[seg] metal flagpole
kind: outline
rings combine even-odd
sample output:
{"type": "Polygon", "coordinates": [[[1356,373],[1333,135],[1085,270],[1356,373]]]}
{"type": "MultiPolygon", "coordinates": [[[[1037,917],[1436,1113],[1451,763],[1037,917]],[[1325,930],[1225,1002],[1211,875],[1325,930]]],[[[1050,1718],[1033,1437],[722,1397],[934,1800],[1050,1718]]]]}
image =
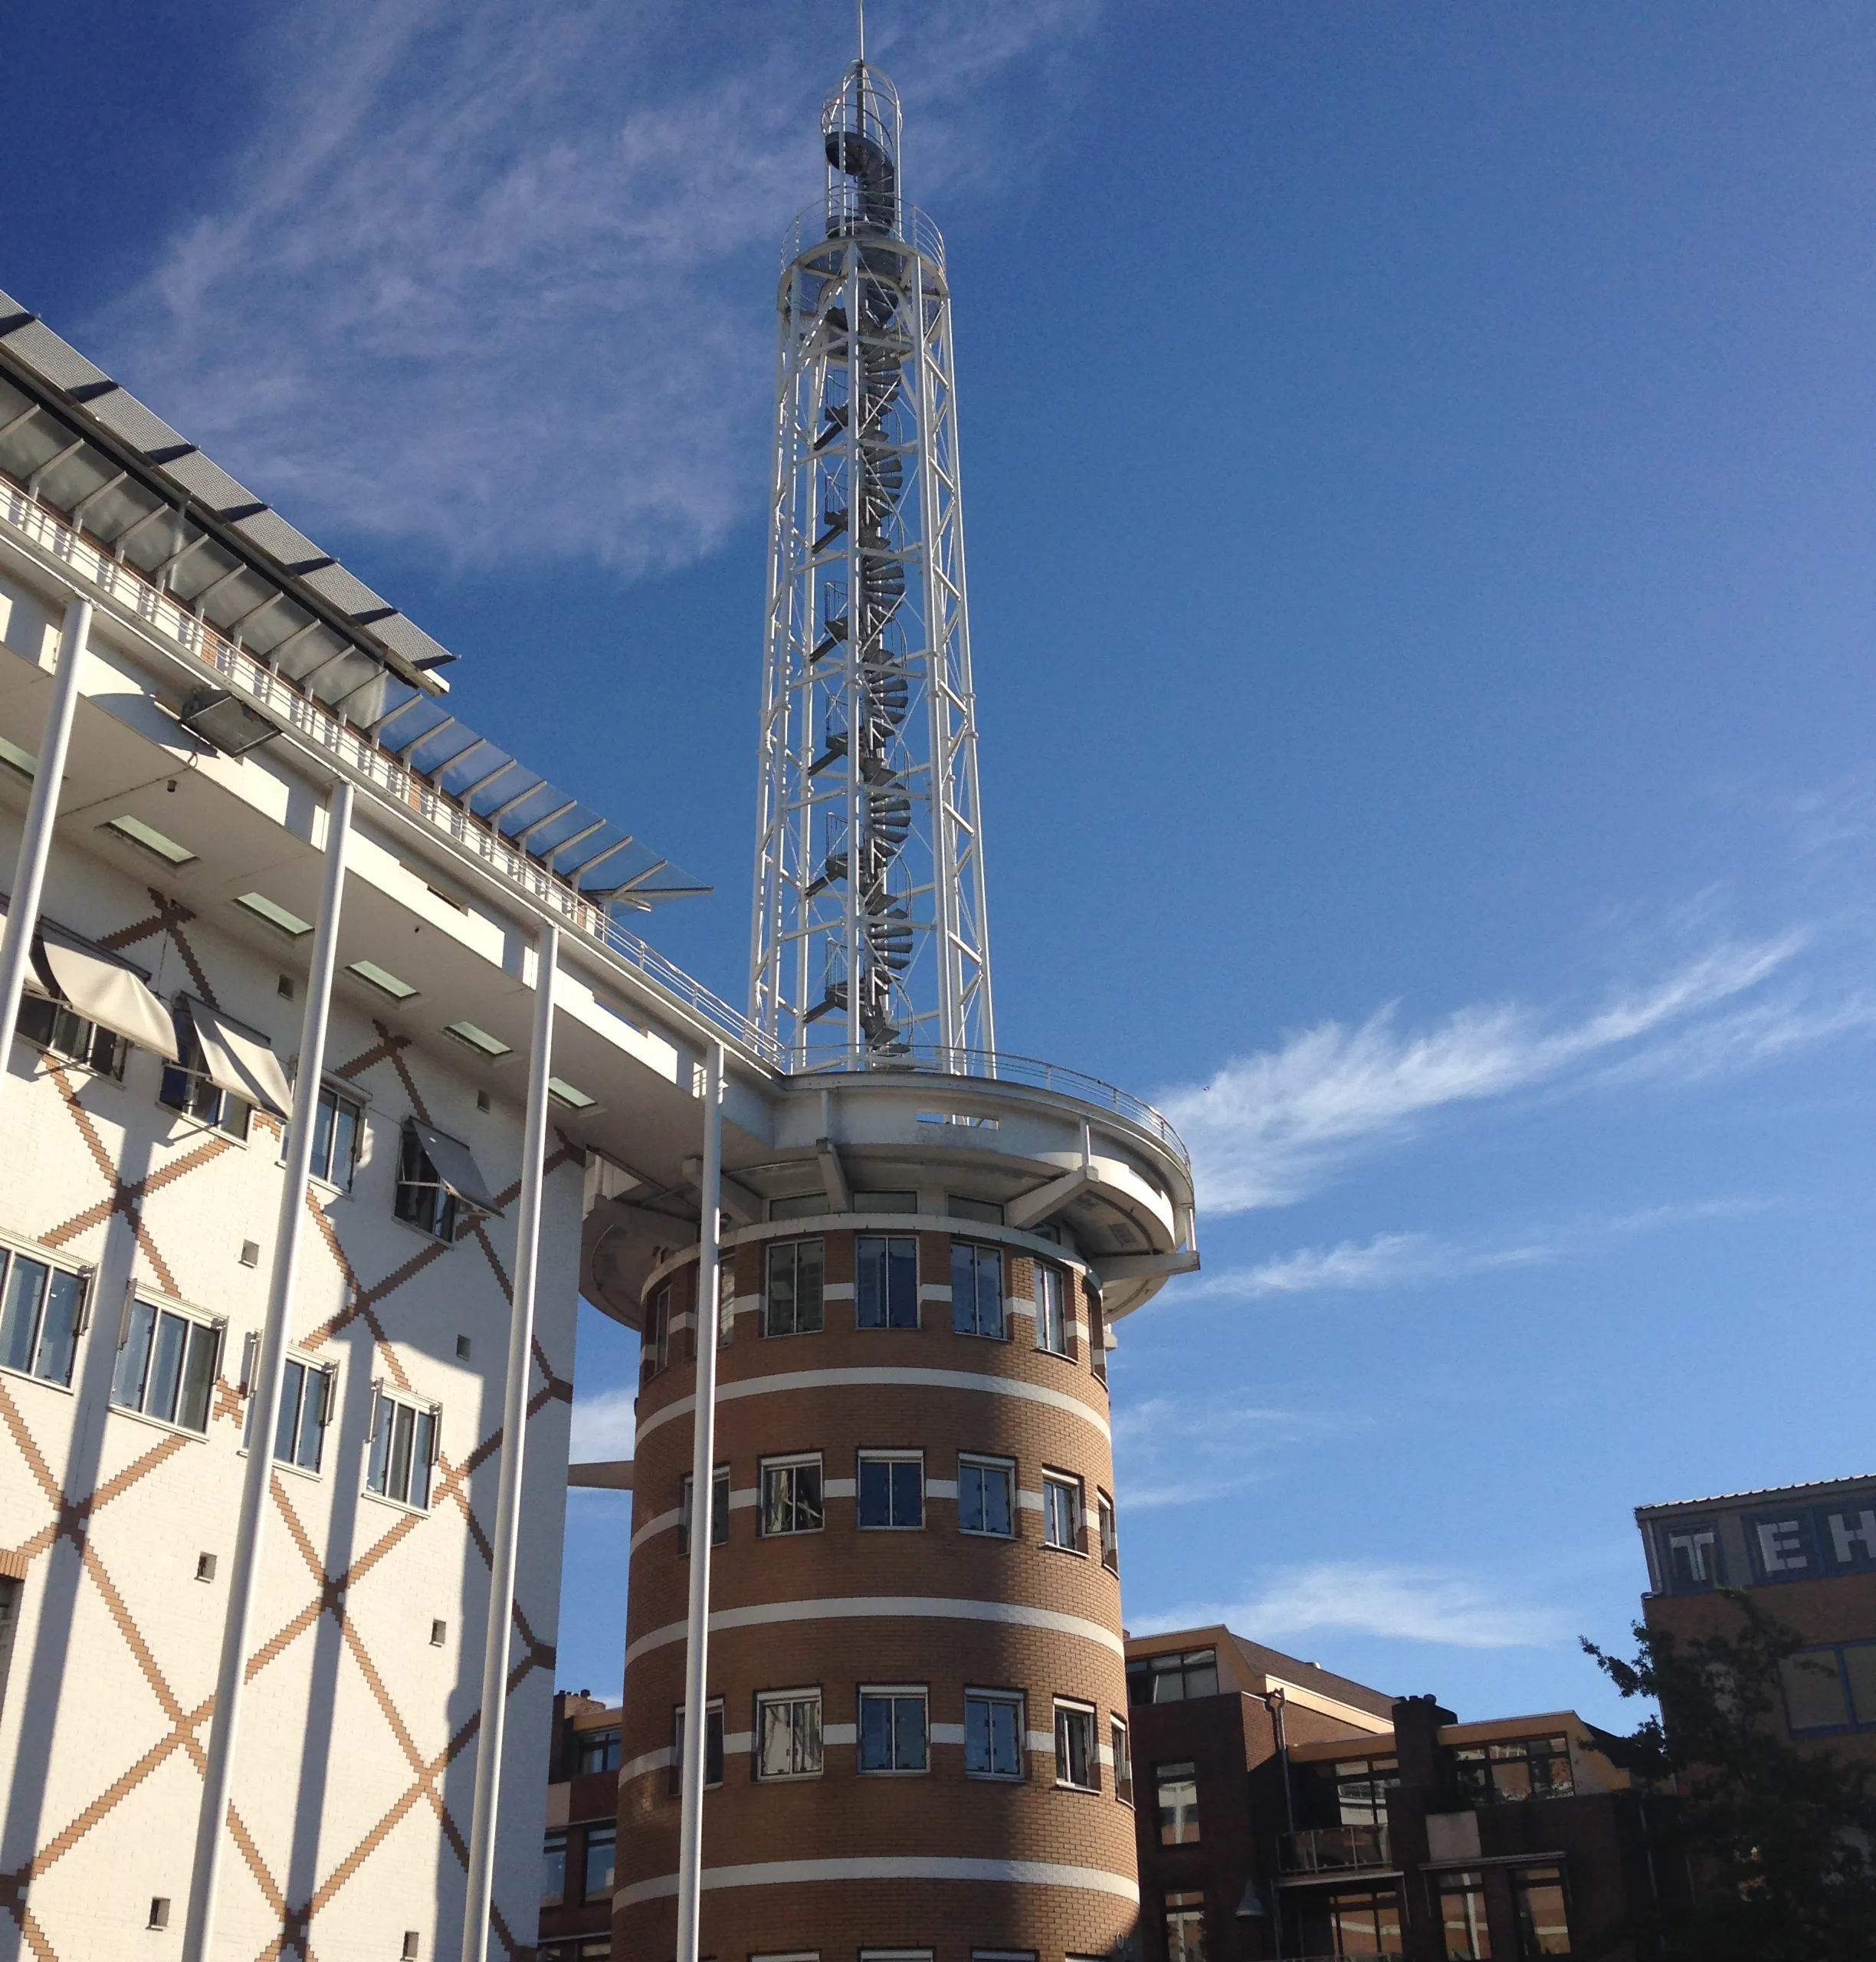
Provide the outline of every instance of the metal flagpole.
{"type": "Polygon", "coordinates": [[[293,1291],[307,1190],[333,977],[353,792],[351,783],[340,779],[332,789],[327,807],[323,880],[303,1022],[268,1303],[258,1358],[236,1541],[208,1744],[183,1952],[186,1962],[205,1962],[212,1945],[244,1678],[284,1379],[293,1291]]]}
{"type": "Polygon", "coordinates": [[[541,927],[536,945],[536,999],[525,1125],[497,1511],[490,1535],[490,1573],[461,1955],[463,1962],[485,1962],[493,1886],[493,1868],[507,1688],[507,1682],[532,1354],[559,928],[551,922],[541,927]]]}
{"type": "Polygon", "coordinates": [[[51,704],[34,779],[3,937],[0,937],[0,1069],[10,1057],[45,874],[92,615],[91,602],[74,596],[66,606],[51,704]]]}
{"type": "Polygon", "coordinates": [[[697,1350],[694,1404],[694,1445],[689,1535],[690,1568],[678,1881],[676,1962],[698,1962],[702,1856],[702,1813],[707,1749],[707,1618],[713,1540],[714,1426],[719,1333],[723,1046],[713,1044],[707,1058],[695,1334],[697,1350]]]}

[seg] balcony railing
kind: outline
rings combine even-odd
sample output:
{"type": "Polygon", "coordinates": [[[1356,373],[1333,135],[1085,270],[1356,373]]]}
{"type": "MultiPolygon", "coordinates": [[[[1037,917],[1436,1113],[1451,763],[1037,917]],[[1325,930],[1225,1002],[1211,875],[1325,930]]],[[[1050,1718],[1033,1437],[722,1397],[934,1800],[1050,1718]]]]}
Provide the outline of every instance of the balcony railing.
{"type": "Polygon", "coordinates": [[[1294,1832],[1286,1836],[1282,1845],[1281,1864],[1285,1872],[1315,1874],[1389,1867],[1390,1860],[1388,1828],[1380,1825],[1346,1825],[1294,1832]]]}

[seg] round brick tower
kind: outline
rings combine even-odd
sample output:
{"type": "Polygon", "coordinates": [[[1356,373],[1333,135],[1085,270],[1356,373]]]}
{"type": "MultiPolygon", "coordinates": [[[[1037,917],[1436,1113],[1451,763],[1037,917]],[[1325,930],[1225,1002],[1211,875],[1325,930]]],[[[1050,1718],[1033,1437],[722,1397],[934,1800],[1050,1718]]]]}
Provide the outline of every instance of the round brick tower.
{"type": "Polygon", "coordinates": [[[1081,1091],[890,1069],[776,1084],[769,1139],[727,1124],[723,1312],[713,1501],[690,1504],[697,1247],[656,1245],[641,1219],[589,1228],[589,1293],[642,1330],[625,1676],[615,1954],[633,1962],[663,1962],[673,1951],[680,1808],[673,1751],[683,1691],[690,1523],[713,1531],[701,1952],[716,1957],[1031,1955],[1048,1962],[1113,1953],[1134,1928],[1137,1900],[1107,1377],[1110,1324],[1195,1259],[1184,1151],[1153,1112],[1083,1078],[1081,1091]]]}

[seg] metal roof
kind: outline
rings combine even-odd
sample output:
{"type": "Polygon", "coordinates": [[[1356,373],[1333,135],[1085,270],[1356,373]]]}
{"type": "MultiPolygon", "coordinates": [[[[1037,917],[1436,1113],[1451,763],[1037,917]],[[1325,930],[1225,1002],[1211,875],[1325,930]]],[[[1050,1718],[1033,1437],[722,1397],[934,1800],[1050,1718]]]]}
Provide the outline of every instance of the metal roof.
{"type": "Polygon", "coordinates": [[[1845,1477],[1665,1501],[1652,1502],[1635,1508],[1637,1520],[1666,1511],[1763,1498],[1776,1498],[1801,1493],[1827,1494],[1848,1486],[1865,1485],[1876,1481],[1876,1472],[1845,1477]]]}
{"type": "Polygon", "coordinates": [[[339,717],[585,898],[635,909],[710,889],[448,713],[441,668],[458,658],[9,296],[0,291],[0,474],[86,536],[101,551],[238,650],[339,717]]]}

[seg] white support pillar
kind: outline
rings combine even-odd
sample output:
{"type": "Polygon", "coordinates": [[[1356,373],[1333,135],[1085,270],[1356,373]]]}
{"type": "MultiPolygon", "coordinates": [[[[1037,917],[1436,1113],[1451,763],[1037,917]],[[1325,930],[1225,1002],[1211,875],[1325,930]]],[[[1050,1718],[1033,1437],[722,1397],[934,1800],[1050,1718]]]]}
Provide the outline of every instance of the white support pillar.
{"type": "Polygon", "coordinates": [[[536,945],[536,1001],[526,1114],[497,1509],[490,1533],[490,1573],[461,1954],[463,1962],[486,1962],[507,1688],[507,1683],[533,1332],[559,929],[550,922],[541,927],[536,945]]]}
{"type": "Polygon", "coordinates": [[[327,805],[323,881],[307,992],[267,1312],[257,1364],[235,1554],[230,1579],[183,1948],[185,1962],[206,1962],[212,1954],[247,1658],[287,1357],[294,1288],[303,1226],[336,961],[353,790],[343,779],[334,785],[327,805]]]}
{"type": "Polygon", "coordinates": [[[0,950],[0,1070],[9,1059],[38,911],[91,621],[92,602],[74,596],[66,607],[51,700],[37,763],[0,950]]]}
{"type": "Polygon", "coordinates": [[[707,1744],[708,1607],[713,1542],[714,1429],[719,1334],[723,1047],[713,1044],[707,1061],[695,1324],[696,1357],[684,1727],[683,1744],[676,1962],[699,1962],[703,1809],[707,1744]]]}

